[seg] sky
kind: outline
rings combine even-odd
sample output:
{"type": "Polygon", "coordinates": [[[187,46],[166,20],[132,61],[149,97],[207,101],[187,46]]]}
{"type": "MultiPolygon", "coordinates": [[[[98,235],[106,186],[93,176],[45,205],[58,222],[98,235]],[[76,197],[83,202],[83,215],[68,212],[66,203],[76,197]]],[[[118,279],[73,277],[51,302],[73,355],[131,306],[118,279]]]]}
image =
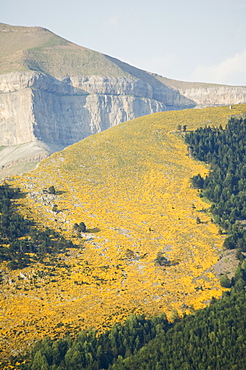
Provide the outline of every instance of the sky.
{"type": "Polygon", "coordinates": [[[0,0],[0,22],[20,26],[41,26],[74,43],[111,56],[144,70],[177,80],[218,83],[222,84],[246,86],[246,0],[0,0]]]}

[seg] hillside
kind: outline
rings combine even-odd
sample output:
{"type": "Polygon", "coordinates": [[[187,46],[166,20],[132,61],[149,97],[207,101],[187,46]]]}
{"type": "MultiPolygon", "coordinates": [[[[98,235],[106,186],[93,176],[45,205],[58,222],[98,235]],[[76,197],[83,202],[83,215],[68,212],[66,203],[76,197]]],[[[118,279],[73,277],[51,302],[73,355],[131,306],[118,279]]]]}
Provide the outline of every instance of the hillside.
{"type": "Polygon", "coordinates": [[[232,290],[223,295],[222,299],[215,300],[207,307],[172,323],[168,323],[164,315],[146,320],[143,315],[130,315],[124,324],[119,324],[97,337],[93,331],[87,332],[82,332],[73,339],[67,337],[57,340],[46,338],[35,345],[27,356],[17,357],[13,363],[16,369],[29,370],[44,368],[55,370],[66,369],[83,370],[87,369],[100,370],[123,370],[143,370],[178,369],[194,370],[199,369],[203,370],[212,369],[246,369],[246,357],[245,350],[246,340],[244,332],[246,322],[245,311],[246,305],[244,288],[238,291],[232,290]],[[25,365],[22,364],[25,358],[25,365]]]}
{"type": "Polygon", "coordinates": [[[123,123],[99,134],[90,136],[41,162],[36,170],[24,176],[15,178],[10,183],[21,188],[26,196],[17,200],[18,208],[25,217],[33,220],[42,228],[46,226],[59,232],[78,246],[63,254],[53,256],[21,270],[8,271],[4,262],[1,267],[3,282],[1,304],[3,323],[1,342],[5,352],[14,353],[36,339],[48,335],[52,337],[75,332],[81,328],[87,329],[93,327],[101,331],[124,319],[132,312],[144,314],[148,317],[165,312],[169,319],[205,306],[213,296],[220,297],[223,290],[213,267],[221,255],[224,236],[219,234],[217,226],[211,222],[211,216],[207,213],[208,205],[197,196],[197,190],[190,188],[190,178],[198,173],[203,174],[209,171],[205,166],[189,157],[181,134],[177,129],[177,125],[187,125],[187,130],[207,125],[224,125],[231,113],[238,114],[246,111],[246,105],[238,105],[231,110],[227,107],[222,107],[159,113],[123,123]],[[87,230],[79,239],[73,225],[85,222],[87,230]],[[57,193],[51,196],[43,191],[53,185],[57,193]],[[201,224],[196,222],[197,217],[201,218],[201,224]],[[160,264],[163,258],[168,263],[160,264]]]}
{"type": "Polygon", "coordinates": [[[23,27],[13,26],[0,23],[0,145],[3,150],[0,166],[0,179],[12,173],[21,173],[34,167],[41,159],[54,152],[81,140],[90,135],[105,130],[122,122],[153,113],[158,112],[208,106],[246,103],[246,87],[238,87],[184,82],[176,81],[141,70],[110,56],[79,46],[56,35],[50,31],[41,27],[23,27]],[[28,151],[27,155],[15,146],[27,145],[28,151]]]}
{"type": "Polygon", "coordinates": [[[97,52],[74,44],[58,36],[46,29],[41,27],[24,27],[12,26],[0,23],[0,50],[1,56],[0,73],[3,74],[12,72],[27,71],[33,70],[39,72],[58,78],[62,78],[69,75],[74,76],[81,74],[82,70],[84,75],[103,75],[118,77],[123,77],[129,75],[125,73],[113,63],[108,60],[103,54],[97,52]]]}

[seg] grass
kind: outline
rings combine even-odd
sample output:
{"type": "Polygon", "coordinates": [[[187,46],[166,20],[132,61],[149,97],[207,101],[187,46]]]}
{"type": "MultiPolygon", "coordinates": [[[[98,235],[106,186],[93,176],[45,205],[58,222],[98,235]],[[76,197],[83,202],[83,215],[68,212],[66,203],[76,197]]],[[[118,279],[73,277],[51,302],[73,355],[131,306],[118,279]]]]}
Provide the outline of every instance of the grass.
{"type": "Polygon", "coordinates": [[[112,61],[102,54],[98,52],[76,45],[62,38],[43,28],[37,27],[19,27],[0,24],[0,73],[5,73],[17,71],[22,71],[33,70],[60,78],[68,75],[72,76],[79,75],[104,75],[108,77],[113,76],[129,76],[129,73],[125,72],[112,61]]]}
{"type": "MultiPolygon", "coordinates": [[[[187,124],[188,131],[208,124],[224,126],[231,112],[228,107],[212,108],[158,113],[123,123],[99,134],[93,135],[78,143],[73,145],[41,162],[36,170],[11,181],[16,186],[20,186],[27,196],[19,200],[21,213],[37,222],[41,226],[46,225],[76,242],[78,248],[50,260],[46,259],[46,264],[37,264],[22,270],[26,278],[20,279],[20,271],[8,272],[4,264],[0,267],[4,278],[1,300],[3,353],[10,354],[30,345],[33,341],[46,335],[55,337],[93,327],[99,331],[103,331],[118,321],[123,321],[132,311],[150,316],[165,312],[170,319],[175,311],[180,315],[205,306],[213,296],[221,297],[222,289],[213,269],[222,251],[223,235],[219,235],[217,226],[211,222],[209,213],[200,211],[209,208],[197,195],[197,191],[190,187],[190,177],[198,173],[205,174],[209,168],[188,157],[186,145],[177,134],[177,124],[187,124]],[[59,191],[53,202],[46,203],[42,190],[52,185],[59,191]],[[75,238],[73,224],[83,221],[91,232],[82,234],[82,239],[75,238]],[[166,267],[157,266],[155,260],[159,252],[164,252],[171,265],[166,267]],[[54,215],[51,211],[53,204],[57,204],[59,212],[54,215]],[[195,223],[197,216],[201,218],[202,224],[195,223]]],[[[246,105],[234,106],[234,114],[246,112],[246,105]]]]}

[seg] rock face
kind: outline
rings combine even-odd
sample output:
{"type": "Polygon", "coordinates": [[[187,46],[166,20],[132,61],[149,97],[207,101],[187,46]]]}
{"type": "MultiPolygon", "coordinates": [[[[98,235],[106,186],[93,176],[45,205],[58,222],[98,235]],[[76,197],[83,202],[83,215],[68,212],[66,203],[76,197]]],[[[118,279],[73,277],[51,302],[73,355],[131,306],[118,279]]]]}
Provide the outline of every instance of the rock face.
{"type": "Polygon", "coordinates": [[[193,100],[196,103],[197,107],[200,107],[224,105],[241,104],[246,102],[246,87],[234,86],[209,86],[205,88],[195,88],[179,89],[179,92],[188,98],[193,100]]]}
{"type": "Polygon", "coordinates": [[[225,105],[229,105],[246,103],[246,86],[233,86],[214,84],[206,83],[188,82],[173,80],[160,76],[155,75],[157,79],[166,85],[170,88],[177,91],[183,96],[189,99],[194,102],[196,108],[200,107],[204,107],[225,105]]]}
{"type": "Polygon", "coordinates": [[[15,145],[37,140],[47,143],[56,143],[65,146],[72,144],[90,135],[104,130],[121,122],[152,113],[173,109],[180,109],[193,107],[194,103],[176,91],[171,89],[160,83],[154,86],[144,81],[131,77],[76,76],[67,77],[62,80],[34,71],[14,72],[0,75],[0,135],[1,145],[15,145]]]}

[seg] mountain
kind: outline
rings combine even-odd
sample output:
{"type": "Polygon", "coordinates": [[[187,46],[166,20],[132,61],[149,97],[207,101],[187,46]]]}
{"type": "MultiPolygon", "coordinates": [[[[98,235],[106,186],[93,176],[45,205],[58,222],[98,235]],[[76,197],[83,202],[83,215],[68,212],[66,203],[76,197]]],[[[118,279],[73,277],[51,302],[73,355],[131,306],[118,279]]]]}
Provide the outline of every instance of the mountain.
{"type": "Polygon", "coordinates": [[[109,56],[74,44],[41,27],[22,27],[0,24],[0,146],[1,154],[0,165],[2,169],[0,173],[1,177],[23,170],[23,166],[30,168],[51,153],[79,141],[88,136],[116,125],[121,122],[152,113],[170,110],[177,110],[191,108],[198,106],[205,106],[242,103],[246,101],[246,88],[194,83],[188,83],[171,80],[136,68],[128,64],[109,56]]]}
{"type": "Polygon", "coordinates": [[[103,130],[120,122],[153,112],[194,106],[194,103],[183,97],[178,92],[171,89],[146,72],[140,70],[108,56],[73,44],[57,36],[45,29],[37,27],[32,28],[1,25],[1,88],[3,103],[5,111],[2,115],[5,130],[1,132],[3,145],[16,145],[39,139],[45,142],[55,142],[65,146],[80,140],[89,135],[103,130]]]}
{"type": "MultiPolygon", "coordinates": [[[[149,317],[165,312],[169,319],[206,306],[213,297],[220,297],[224,289],[220,286],[219,273],[231,271],[236,267],[232,251],[226,256],[223,270],[222,246],[225,236],[212,221],[208,204],[198,197],[196,189],[191,188],[190,178],[199,173],[203,176],[208,172],[208,167],[202,163],[189,157],[182,133],[176,127],[187,125],[187,131],[208,125],[216,126],[225,125],[232,112],[236,115],[246,111],[246,104],[241,104],[230,110],[227,106],[156,113],[123,123],[74,144],[42,161],[34,171],[10,180],[10,184],[22,191],[23,196],[14,199],[14,209],[40,231],[55,230],[47,235],[53,239],[54,232],[59,233],[54,242],[56,246],[58,235],[73,243],[75,248],[51,253],[42,256],[41,252],[29,256],[32,263],[20,270],[8,270],[8,261],[3,261],[0,266],[2,280],[0,302],[2,316],[0,338],[3,354],[8,356],[24,349],[35,340],[47,335],[53,338],[93,327],[101,332],[122,321],[131,313],[143,314],[149,317]],[[78,233],[75,224],[86,223],[86,232],[78,233]],[[55,192],[47,192],[53,185],[55,192]],[[166,259],[167,264],[157,263],[166,259]]],[[[30,241],[21,239],[23,251],[30,241]]],[[[36,245],[41,242],[37,237],[36,245]]]]}

